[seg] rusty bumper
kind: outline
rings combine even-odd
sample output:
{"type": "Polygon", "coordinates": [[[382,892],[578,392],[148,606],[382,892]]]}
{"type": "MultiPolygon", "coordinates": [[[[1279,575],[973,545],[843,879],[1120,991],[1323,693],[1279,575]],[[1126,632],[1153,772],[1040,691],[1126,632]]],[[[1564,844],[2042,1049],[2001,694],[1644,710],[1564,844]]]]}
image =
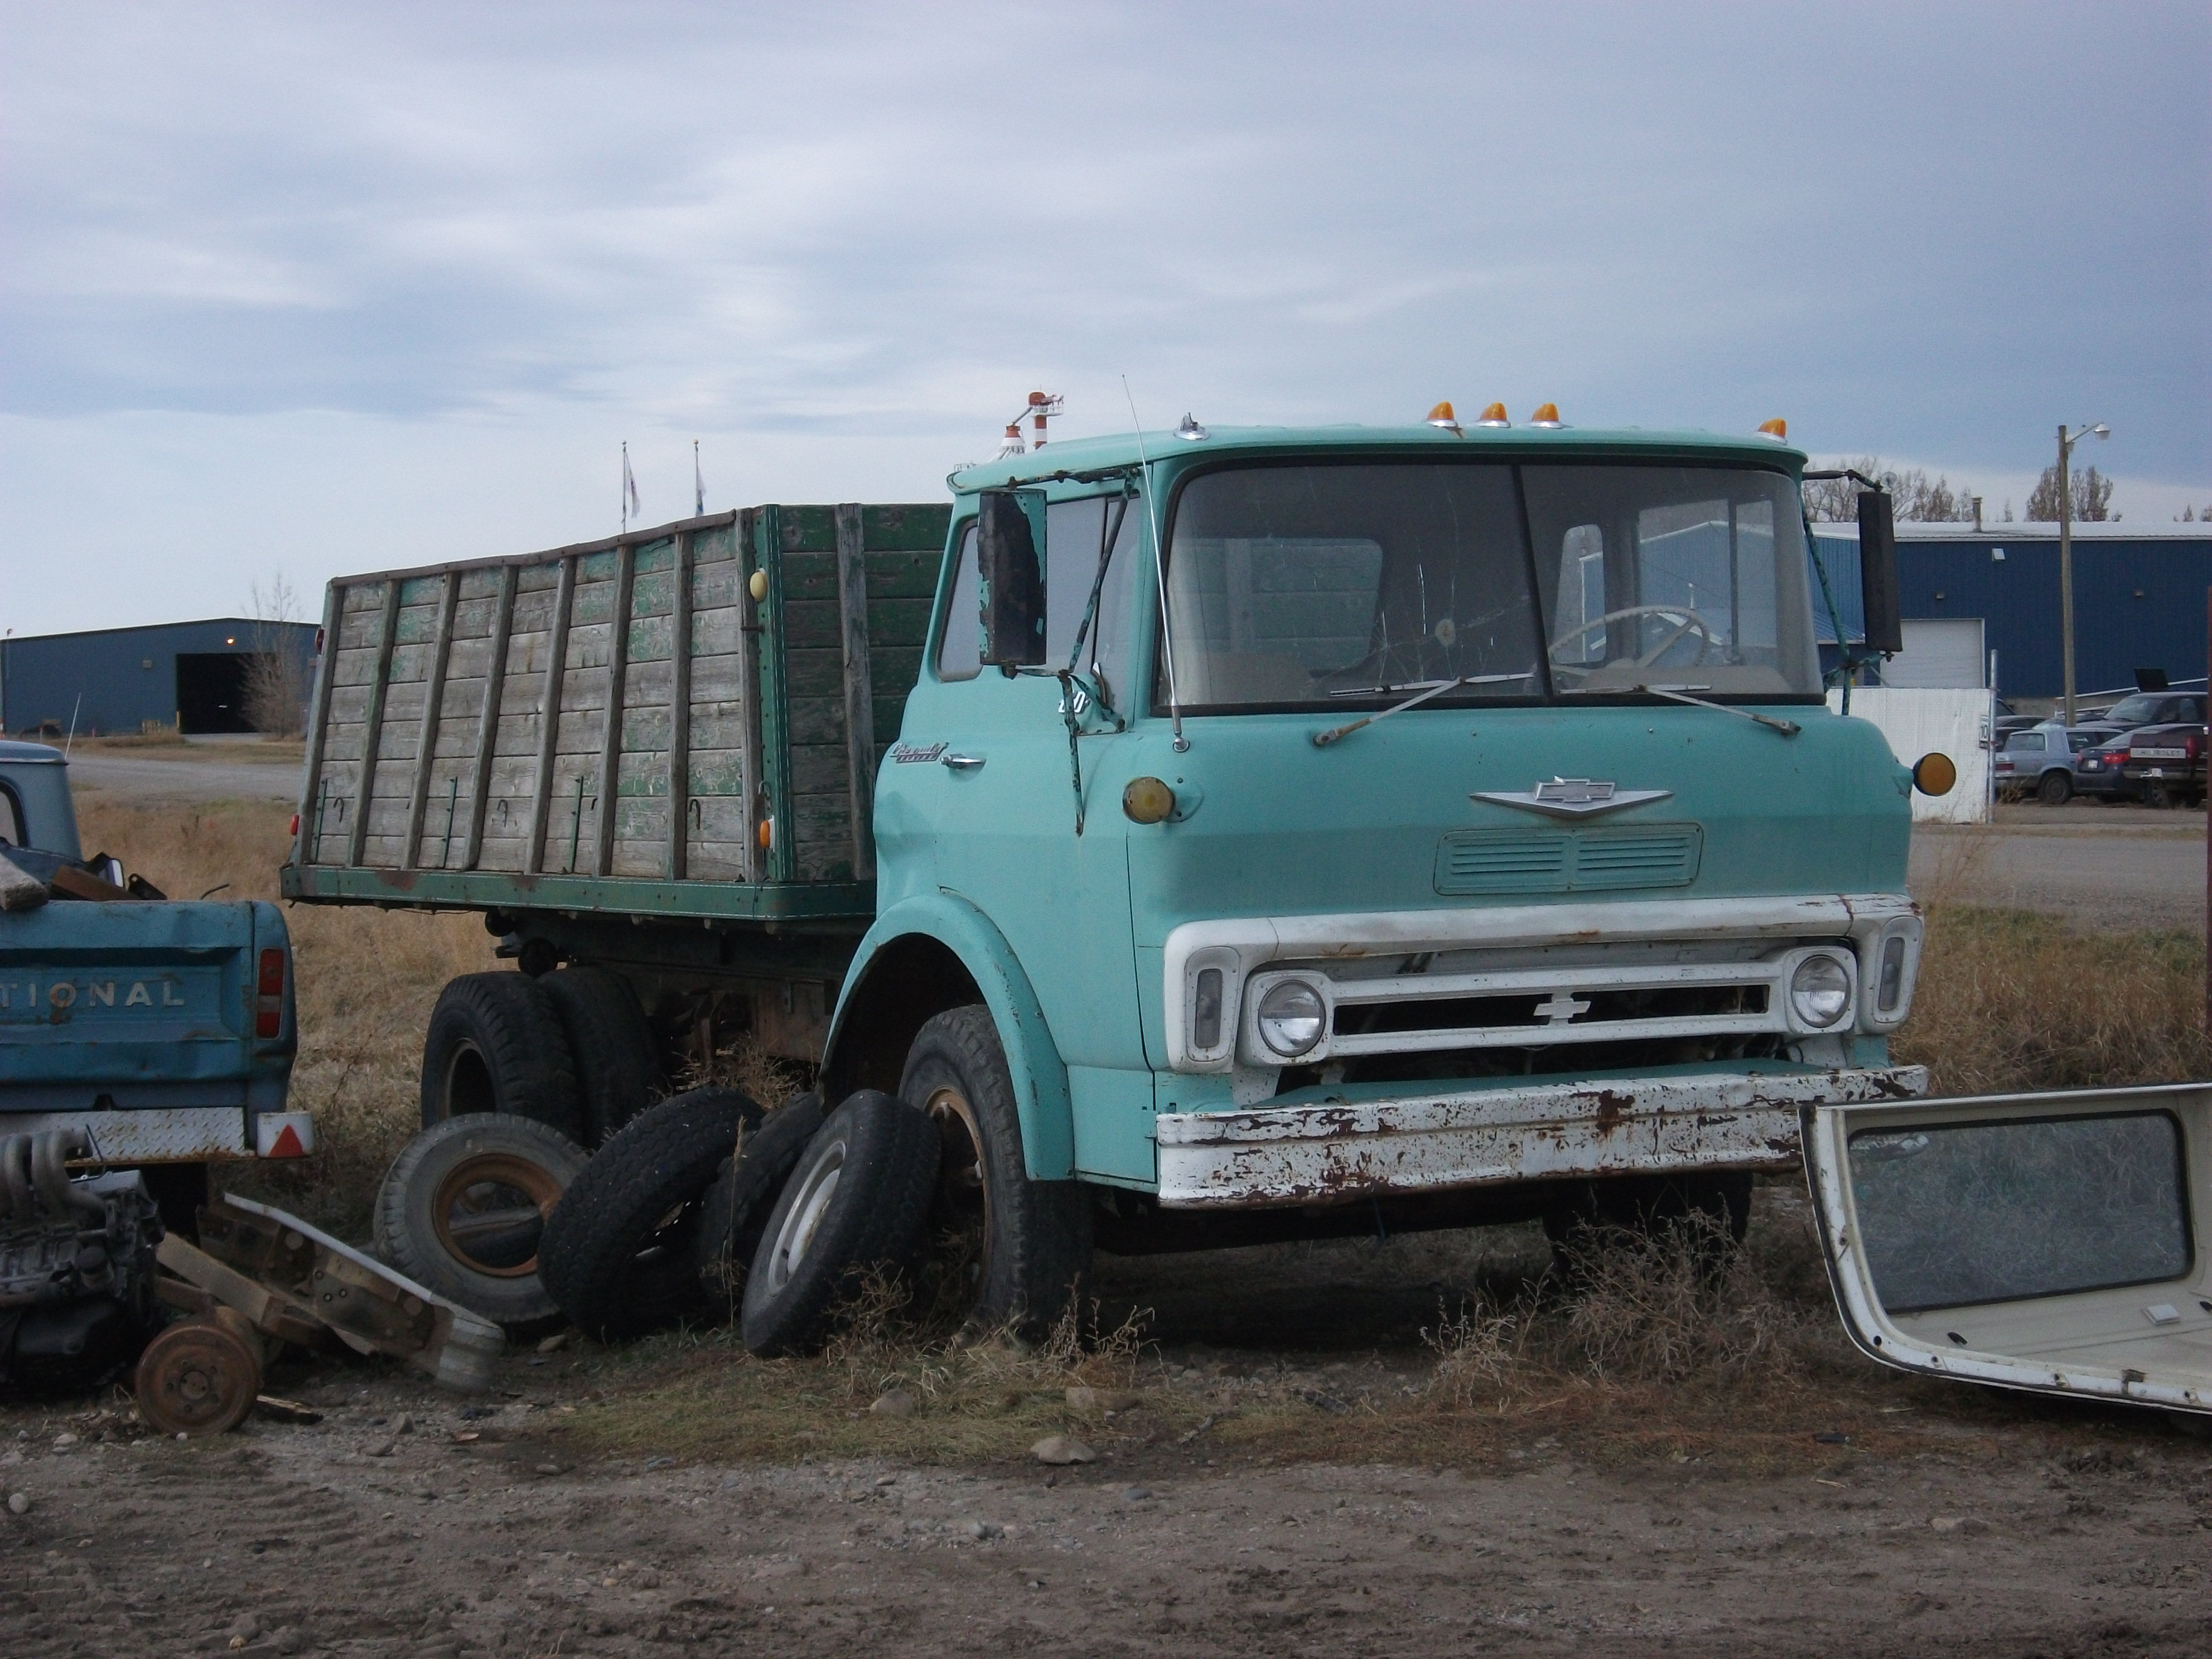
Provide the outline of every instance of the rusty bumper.
{"type": "Polygon", "coordinates": [[[1373,1194],[1429,1191],[1548,1178],[1717,1169],[1796,1169],[1800,1161],[1799,1112],[1804,1104],[1869,1102],[1917,1096],[1929,1088],[1925,1067],[1897,1066],[1785,1073],[1728,1073],[1493,1088],[1384,1100],[1160,1115],[1156,1121],[1161,1206],[1179,1208],[1254,1207],[1323,1203],[1373,1194]]]}

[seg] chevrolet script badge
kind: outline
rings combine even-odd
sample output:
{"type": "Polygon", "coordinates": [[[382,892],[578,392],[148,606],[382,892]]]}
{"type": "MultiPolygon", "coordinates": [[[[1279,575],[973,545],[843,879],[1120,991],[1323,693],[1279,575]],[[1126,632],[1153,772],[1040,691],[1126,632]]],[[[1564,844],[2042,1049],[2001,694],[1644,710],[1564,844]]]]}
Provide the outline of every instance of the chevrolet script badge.
{"type": "Polygon", "coordinates": [[[1487,792],[1471,793],[1470,799],[1492,802],[1556,817],[1579,818],[1671,797],[1672,790],[1621,790],[1611,781],[1556,777],[1526,792],[1487,792]]]}

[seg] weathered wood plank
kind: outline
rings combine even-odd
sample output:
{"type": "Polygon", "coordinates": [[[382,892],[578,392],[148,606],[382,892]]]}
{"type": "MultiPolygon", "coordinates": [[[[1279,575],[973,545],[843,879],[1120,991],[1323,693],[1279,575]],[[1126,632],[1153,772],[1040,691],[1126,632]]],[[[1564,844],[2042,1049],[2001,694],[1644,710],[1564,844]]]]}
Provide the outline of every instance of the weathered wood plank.
{"type": "Polygon", "coordinates": [[[603,714],[604,738],[599,758],[599,808],[595,845],[595,873],[608,874],[617,795],[615,786],[623,726],[622,718],[635,553],[635,547],[626,544],[617,550],[613,616],[609,643],[612,655],[608,666],[605,710],[603,714]]]}
{"type": "Polygon", "coordinates": [[[365,809],[373,785],[382,722],[386,675],[381,670],[389,664],[398,607],[400,585],[396,580],[385,582],[377,655],[380,671],[372,684],[366,721],[353,832],[348,854],[348,866],[359,868],[362,865],[368,816],[365,809]]]}
{"type": "Polygon", "coordinates": [[[666,872],[671,880],[686,879],[689,841],[685,820],[689,797],[692,714],[692,651],[694,587],[694,537],[685,535],[678,537],[673,552],[670,635],[672,659],[668,698],[670,721],[667,742],[669,811],[666,816],[666,872]]]}
{"type": "Polygon", "coordinates": [[[559,586],[552,621],[550,641],[540,704],[538,767],[524,867],[532,873],[543,868],[544,848],[553,780],[555,745],[558,727],[560,684],[564,670],[570,609],[576,582],[578,559],[572,557],[561,560],[559,586]]]}
{"type": "Polygon", "coordinates": [[[872,879],[876,874],[871,815],[875,755],[869,628],[869,591],[860,505],[842,504],[836,510],[839,603],[842,621],[843,695],[848,762],[852,871],[860,879],[872,879]]]}
{"type": "Polygon", "coordinates": [[[430,678],[427,686],[416,746],[416,757],[406,823],[402,868],[416,868],[418,846],[426,808],[449,658],[454,616],[459,599],[459,572],[449,570],[444,580],[436,623],[430,678]]]}
{"type": "Polygon", "coordinates": [[[477,868],[483,842],[483,822],[507,674],[507,659],[518,587],[517,567],[511,565],[501,568],[490,628],[491,653],[485,669],[483,698],[478,721],[469,792],[470,804],[467,838],[460,866],[464,869],[477,868]]]}

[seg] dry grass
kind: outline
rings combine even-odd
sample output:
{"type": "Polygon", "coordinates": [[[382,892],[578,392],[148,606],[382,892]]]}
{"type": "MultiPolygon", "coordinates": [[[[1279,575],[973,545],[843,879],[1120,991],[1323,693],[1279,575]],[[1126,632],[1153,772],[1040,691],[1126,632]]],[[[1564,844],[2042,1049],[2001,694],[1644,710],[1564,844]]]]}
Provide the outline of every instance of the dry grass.
{"type": "Polygon", "coordinates": [[[2201,937],[2185,933],[2102,933],[2073,930],[2060,921],[2037,913],[1932,905],[1912,1013],[1893,1046],[1899,1060],[1929,1066],[1938,1095],[1998,1092],[2186,1080],[2212,1077],[2212,1049],[2204,1034],[2204,945],[2201,937]]]}
{"type": "MultiPolygon", "coordinates": [[[[224,1184],[291,1208],[349,1237],[365,1237],[369,1210],[386,1166],[418,1127],[421,1036],[437,995],[449,978],[498,966],[478,917],[295,905],[284,912],[295,951],[301,1045],[291,1089],[294,1106],[316,1114],[322,1150],[301,1164],[244,1166],[223,1173],[224,1184]]],[[[77,801],[84,845],[112,853],[174,898],[278,899],[276,874],[287,853],[289,811],[282,806],[224,803],[197,808],[137,807],[94,791],[77,801]]]]}

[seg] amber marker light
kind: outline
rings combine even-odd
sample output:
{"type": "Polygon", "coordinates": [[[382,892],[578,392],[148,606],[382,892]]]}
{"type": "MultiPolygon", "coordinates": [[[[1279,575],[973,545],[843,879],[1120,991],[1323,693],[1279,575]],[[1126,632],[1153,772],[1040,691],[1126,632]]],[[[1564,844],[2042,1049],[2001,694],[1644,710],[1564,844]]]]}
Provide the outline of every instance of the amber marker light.
{"type": "Polygon", "coordinates": [[[767,597],[769,586],[767,575],[764,570],[755,570],[748,579],[748,591],[756,603],[763,602],[767,597]]]}
{"type": "Polygon", "coordinates": [[[1456,418],[1453,405],[1448,399],[1436,404],[1425,417],[1426,423],[1456,434],[1462,430],[1456,418]]]}
{"type": "Polygon", "coordinates": [[[1788,433],[1786,419],[1780,417],[1775,417],[1762,422],[1757,429],[1759,434],[1779,441],[1787,441],[1788,433]]]}
{"type": "Polygon", "coordinates": [[[1488,428],[1502,428],[1510,427],[1510,423],[1504,404],[1500,401],[1491,403],[1484,410],[1476,423],[1480,426],[1488,428]]]}
{"type": "Polygon", "coordinates": [[[773,817],[760,819],[757,828],[757,840],[759,847],[763,852],[772,850],[774,823],[773,817]]]}
{"type": "Polygon", "coordinates": [[[1927,796],[1940,797],[1948,794],[1957,782],[1957,767],[1949,757],[1939,751],[1931,751],[1922,757],[1912,769],[1913,786],[1927,796]]]}
{"type": "Polygon", "coordinates": [[[1172,789],[1163,780],[1150,776],[1140,776],[1130,781],[1123,791],[1122,804],[1124,813],[1133,822],[1144,824],[1158,823],[1169,818],[1175,811],[1176,801],[1172,789]]]}
{"type": "Polygon", "coordinates": [[[1532,427],[1542,428],[1557,428],[1562,425],[1556,404],[1547,402],[1538,406],[1529,422],[1532,427]]]}

